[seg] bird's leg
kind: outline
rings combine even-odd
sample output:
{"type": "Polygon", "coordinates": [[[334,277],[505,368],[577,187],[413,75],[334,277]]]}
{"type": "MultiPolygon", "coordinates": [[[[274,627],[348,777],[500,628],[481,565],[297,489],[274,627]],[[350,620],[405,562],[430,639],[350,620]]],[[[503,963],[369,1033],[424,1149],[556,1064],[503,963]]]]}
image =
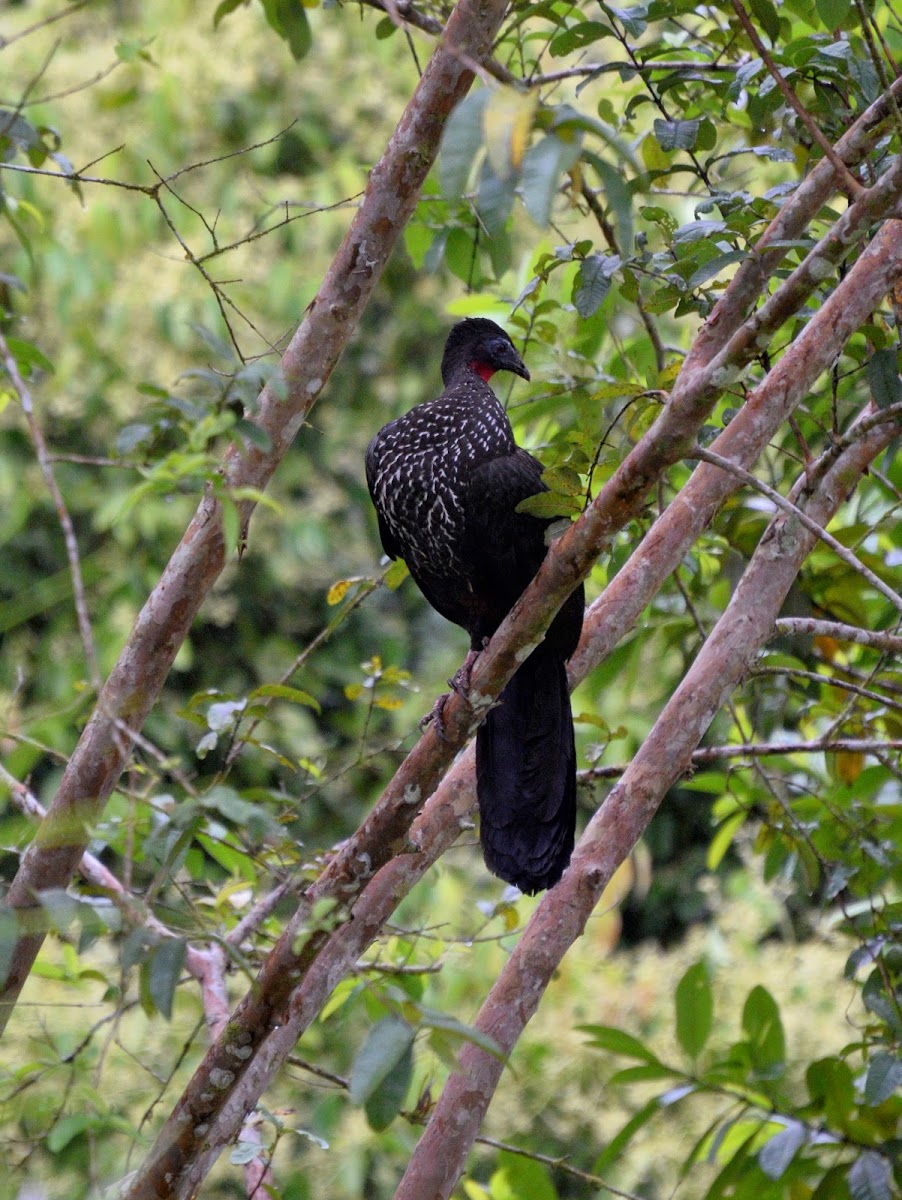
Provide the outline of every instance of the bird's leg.
{"type": "MultiPolygon", "coordinates": [[[[470,649],[462,665],[448,682],[453,691],[465,699],[470,683],[473,668],[481,650],[470,649]]],[[[420,728],[425,728],[430,722],[434,722],[436,732],[441,739],[447,741],[448,739],[444,731],[444,725],[442,716],[445,705],[448,699],[448,694],[442,694],[437,699],[431,711],[420,720],[420,728]]],[[[482,649],[488,642],[489,638],[483,638],[482,649]]]]}

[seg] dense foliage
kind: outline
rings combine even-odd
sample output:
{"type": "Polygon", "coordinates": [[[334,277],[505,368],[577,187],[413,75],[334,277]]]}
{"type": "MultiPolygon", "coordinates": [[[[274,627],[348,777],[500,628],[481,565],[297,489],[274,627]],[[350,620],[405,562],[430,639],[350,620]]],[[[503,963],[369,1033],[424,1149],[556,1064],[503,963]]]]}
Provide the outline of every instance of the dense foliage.
{"type": "MultiPolygon", "coordinates": [[[[440,160],[344,356],[266,493],[229,491],[220,468],[227,445],[267,448],[254,416],[262,383],[285,389],[278,356],[313,297],[448,14],[443,4],[155,3],[81,3],[61,12],[40,0],[5,10],[0,129],[0,533],[0,715],[2,876],[11,881],[132,625],[206,490],[221,499],[227,546],[239,545],[244,501],[258,501],[240,559],[235,551],[200,613],[89,844],[123,891],[87,875],[37,896],[48,937],[3,1039],[3,1195],[29,1180],[47,1197],[97,1195],[133,1172],[207,1047],[198,950],[224,951],[231,1002],[245,993],[305,888],[376,802],[467,645],[425,605],[399,566],[383,563],[362,473],[363,448],[383,421],[437,391],[441,339],[454,317],[479,313],[506,323],[533,373],[507,396],[518,439],[543,458],[550,492],[531,503],[543,515],[578,516],[660,414],[703,321],[802,180],[895,79],[902,29],[892,6],[844,0],[770,2],[512,3],[488,65],[447,124],[440,160]]],[[[479,1147],[461,1189],[471,1200],[620,1194],[881,1200],[899,1194],[902,739],[898,646],[841,630],[891,631],[902,617],[894,590],[902,548],[902,468],[890,443],[829,527],[848,557],[821,541],[805,561],[781,615],[830,621],[832,626],[781,625],[709,728],[693,774],[682,777],[567,959],[507,1070],[489,1124],[506,1149],[479,1147]]],[[[242,1165],[273,1159],[273,1196],[390,1196],[463,1041],[495,1049],[472,1019],[535,905],[488,876],[468,831],[412,891],[329,1000],[204,1195],[235,1195],[242,1165]]],[[[614,651],[580,685],[574,698],[586,820],[639,748],[724,610],[782,496],[808,479],[870,399],[880,412],[900,404],[897,311],[891,296],[845,342],[757,462],[754,479],[732,493],[614,651]]],[[[707,447],[734,419],[842,280],[890,204],[865,223],[851,257],[824,257],[816,287],[758,340],[745,365],[726,371],[697,441],[707,447]]],[[[861,193],[893,172],[902,120],[895,106],[802,233],[785,241],[761,299],[773,294],[861,193]]],[[[588,579],[590,603],[614,580],[697,467],[699,449],[662,471],[646,504],[618,533],[588,579]]],[[[0,912],[0,961],[4,967],[18,928],[0,912]]]]}

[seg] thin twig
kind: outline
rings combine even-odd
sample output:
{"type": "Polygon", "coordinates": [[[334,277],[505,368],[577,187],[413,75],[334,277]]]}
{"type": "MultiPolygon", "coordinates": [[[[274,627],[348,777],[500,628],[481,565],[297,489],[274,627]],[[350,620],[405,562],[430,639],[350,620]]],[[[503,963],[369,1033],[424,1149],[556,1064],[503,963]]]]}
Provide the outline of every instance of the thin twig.
{"type": "Polygon", "coordinates": [[[564,1157],[552,1156],[533,1151],[480,1134],[474,1140],[478,1143],[500,1151],[521,1156],[562,1171],[576,1179],[601,1189],[623,1200],[642,1200],[637,1194],[620,1189],[608,1183],[598,1175],[584,1171],[569,1164],[564,1157]]]}
{"type": "MultiPolygon", "coordinates": [[[[836,738],[822,740],[775,743],[751,743],[722,745],[697,749],[692,756],[693,767],[710,765],[725,759],[773,757],[794,754],[816,754],[829,752],[873,754],[890,750],[902,750],[902,740],[886,739],[872,739],[836,738]]],[[[601,780],[618,778],[628,769],[629,763],[619,763],[588,768],[579,772],[577,778],[582,785],[601,780]]],[[[821,682],[830,682],[827,677],[817,676],[821,682]]]]}
{"type": "Polygon", "coordinates": [[[865,190],[860,182],[856,180],[792,89],[768,51],[740,0],[731,0],[732,6],[739,20],[778,88],[830,162],[837,174],[849,190],[852,196],[859,197],[865,190]]]}
{"type": "MultiPolygon", "coordinates": [[[[689,457],[699,459],[733,474],[746,484],[767,497],[779,508],[795,517],[804,527],[827,545],[852,569],[861,575],[902,614],[902,597],[869,568],[851,551],[815,522],[796,505],[740,466],[702,447],[696,446],[689,457]]],[[[884,412],[881,423],[885,422],[886,416],[884,412]]]]}
{"type": "MultiPolygon", "coordinates": [[[[97,84],[110,75],[118,68],[124,65],[123,60],[117,59],[109,64],[90,78],[54,92],[47,93],[15,102],[5,99],[0,99],[0,103],[11,105],[15,103],[20,111],[33,106],[57,101],[85,90],[97,84]]],[[[2,38],[0,39],[0,49],[3,49],[2,38]]]]}
{"type": "Polygon", "coordinates": [[[902,703],[894,701],[887,696],[856,684],[848,680],[821,674],[796,667],[763,665],[755,667],[751,673],[752,677],[792,677],[850,692],[897,712],[902,712],[902,703]]]}
{"type": "Polygon", "coordinates": [[[842,641],[849,641],[883,651],[890,654],[902,655],[902,637],[881,631],[871,631],[840,622],[808,618],[781,618],[776,623],[776,631],[782,635],[809,635],[817,637],[827,637],[842,641]]]}
{"type": "Polygon", "coordinates": [[[0,35],[0,49],[4,49],[16,41],[27,36],[60,20],[67,18],[86,6],[92,0],[77,0],[61,10],[37,21],[14,34],[7,36],[0,35]]]}
{"type": "Polygon", "coordinates": [[[625,62],[593,63],[567,68],[541,75],[533,76],[530,82],[534,87],[558,82],[570,78],[595,75],[603,71],[607,72],[624,69],[642,74],[657,71],[718,72],[733,73],[739,70],[742,62],[726,63],[686,60],[648,60],[641,62],[625,62]]]}
{"type": "Polygon", "coordinates": [[[246,937],[254,933],[265,920],[292,889],[292,881],[284,880],[251,907],[245,915],[226,936],[223,940],[228,947],[239,947],[246,937]]]}
{"type": "Polygon", "coordinates": [[[95,691],[99,692],[102,682],[87,606],[78,545],[72,520],[56,480],[43,432],[35,416],[31,395],[5,338],[0,331],[0,353],[23,410],[43,477],[52,498],[64,539],[72,583],[77,620],[91,682],[95,691]]]}

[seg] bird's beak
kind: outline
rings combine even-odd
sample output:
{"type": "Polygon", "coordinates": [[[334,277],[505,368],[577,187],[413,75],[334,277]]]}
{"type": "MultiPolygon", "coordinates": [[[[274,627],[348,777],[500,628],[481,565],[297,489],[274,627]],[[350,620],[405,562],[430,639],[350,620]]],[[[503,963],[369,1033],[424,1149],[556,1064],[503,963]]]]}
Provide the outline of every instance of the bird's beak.
{"type": "Polygon", "coordinates": [[[518,352],[512,346],[508,351],[503,364],[503,368],[521,377],[528,382],[531,378],[530,373],[518,352]]]}

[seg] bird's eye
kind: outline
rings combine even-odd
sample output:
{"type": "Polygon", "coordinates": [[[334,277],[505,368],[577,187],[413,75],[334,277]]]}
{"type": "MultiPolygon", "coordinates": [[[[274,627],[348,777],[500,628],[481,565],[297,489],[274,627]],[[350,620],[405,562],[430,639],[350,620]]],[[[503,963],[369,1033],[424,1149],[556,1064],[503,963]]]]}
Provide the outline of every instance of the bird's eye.
{"type": "Polygon", "coordinates": [[[490,353],[496,357],[502,357],[506,355],[509,349],[508,343],[503,339],[497,338],[490,341],[488,348],[490,353]]]}

